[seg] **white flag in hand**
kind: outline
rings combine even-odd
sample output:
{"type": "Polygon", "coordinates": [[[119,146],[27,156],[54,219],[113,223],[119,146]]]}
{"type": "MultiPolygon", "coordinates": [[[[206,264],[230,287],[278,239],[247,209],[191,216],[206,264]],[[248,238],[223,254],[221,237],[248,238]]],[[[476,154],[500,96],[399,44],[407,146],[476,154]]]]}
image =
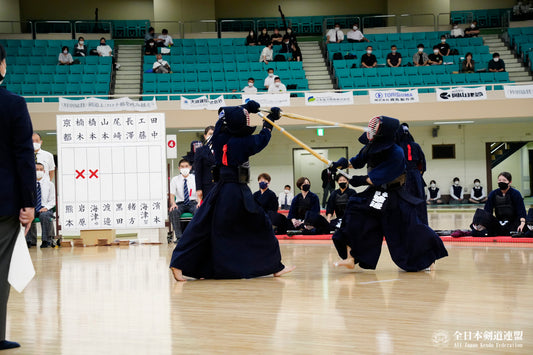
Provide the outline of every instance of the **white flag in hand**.
{"type": "Polygon", "coordinates": [[[12,255],[8,277],[8,281],[14,289],[20,293],[29,283],[35,275],[35,271],[29,252],[26,242],[24,232],[25,228],[21,226],[19,234],[16,241],[12,255]]]}

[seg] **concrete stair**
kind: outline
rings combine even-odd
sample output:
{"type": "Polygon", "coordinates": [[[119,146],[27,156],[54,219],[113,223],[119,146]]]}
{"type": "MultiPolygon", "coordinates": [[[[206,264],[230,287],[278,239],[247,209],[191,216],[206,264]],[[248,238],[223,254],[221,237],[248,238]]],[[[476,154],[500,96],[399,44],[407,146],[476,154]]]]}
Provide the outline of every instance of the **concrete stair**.
{"type": "Polygon", "coordinates": [[[310,41],[308,42],[300,42],[299,44],[302,54],[302,64],[306,74],[306,79],[309,81],[309,90],[332,90],[334,87],[318,42],[316,41],[310,41]]]}
{"type": "MultiPolygon", "coordinates": [[[[116,73],[116,77],[114,91],[114,95],[137,95],[142,93],[141,81],[142,63],[142,45],[118,45],[117,61],[120,65],[120,69],[116,73]]],[[[138,100],[138,97],[132,97],[132,99],[138,100]]]]}
{"type": "Polygon", "coordinates": [[[491,35],[484,35],[483,37],[484,45],[488,45],[490,53],[494,53],[496,52],[500,54],[500,58],[505,62],[506,71],[509,73],[509,77],[510,81],[519,82],[524,82],[531,81],[532,77],[529,74],[527,69],[520,60],[516,58],[503,41],[497,34],[491,35]]]}

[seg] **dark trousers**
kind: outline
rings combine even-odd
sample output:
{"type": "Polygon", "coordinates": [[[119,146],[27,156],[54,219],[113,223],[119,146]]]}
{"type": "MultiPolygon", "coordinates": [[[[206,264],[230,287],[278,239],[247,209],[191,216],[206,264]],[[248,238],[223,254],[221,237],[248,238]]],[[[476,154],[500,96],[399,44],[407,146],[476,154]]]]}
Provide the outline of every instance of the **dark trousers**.
{"type": "MultiPolygon", "coordinates": [[[[51,242],[54,234],[53,229],[53,224],[52,219],[55,214],[51,211],[41,212],[35,215],[40,219],[42,233],[41,238],[42,242],[51,242]]],[[[36,223],[32,223],[29,231],[26,235],[26,241],[32,243],[30,244],[35,245],[37,241],[37,234],[36,223]]]]}
{"type": "Polygon", "coordinates": [[[18,217],[14,216],[0,216],[0,341],[5,340],[6,326],[7,303],[9,298],[10,286],[7,280],[9,271],[10,263],[14,247],[19,231],[20,225],[18,217]]]}
{"type": "Polygon", "coordinates": [[[322,205],[324,208],[327,204],[328,198],[331,193],[332,192],[336,189],[335,188],[330,186],[327,186],[323,188],[323,192],[322,205]]]}
{"type": "Polygon", "coordinates": [[[171,222],[177,239],[181,238],[182,235],[181,222],[180,218],[182,214],[187,212],[190,213],[195,214],[197,209],[197,202],[192,200],[186,205],[182,202],[177,202],[177,208],[169,213],[169,219],[171,222]]]}

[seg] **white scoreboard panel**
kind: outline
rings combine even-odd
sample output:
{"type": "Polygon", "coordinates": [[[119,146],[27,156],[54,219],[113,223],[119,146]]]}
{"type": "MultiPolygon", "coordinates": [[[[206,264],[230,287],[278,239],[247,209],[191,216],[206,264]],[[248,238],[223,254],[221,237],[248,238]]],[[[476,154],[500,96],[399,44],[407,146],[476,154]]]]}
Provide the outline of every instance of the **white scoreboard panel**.
{"type": "Polygon", "coordinates": [[[57,115],[58,175],[58,195],[61,225],[63,230],[163,228],[167,217],[166,148],[165,117],[163,113],[137,113],[133,114],[57,115]]]}

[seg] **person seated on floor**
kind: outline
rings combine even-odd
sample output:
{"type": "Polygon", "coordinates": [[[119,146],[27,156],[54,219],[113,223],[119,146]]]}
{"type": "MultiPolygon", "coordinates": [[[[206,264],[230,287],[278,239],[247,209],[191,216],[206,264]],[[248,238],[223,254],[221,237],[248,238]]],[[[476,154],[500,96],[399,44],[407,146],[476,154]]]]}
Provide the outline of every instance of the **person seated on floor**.
{"type": "Polygon", "coordinates": [[[528,213],[526,219],[526,228],[524,228],[523,232],[523,236],[529,238],[533,238],[533,208],[528,209],[528,213]]]}
{"type": "Polygon", "coordinates": [[[428,188],[427,199],[426,201],[428,205],[440,204],[444,204],[441,198],[440,189],[436,186],[436,182],[435,180],[431,180],[428,188]]]}
{"type": "Polygon", "coordinates": [[[284,190],[284,191],[279,194],[278,199],[279,205],[279,209],[284,210],[289,210],[294,196],[291,190],[291,186],[290,185],[285,185],[284,190]]]}
{"type": "Polygon", "coordinates": [[[511,187],[512,179],[512,175],[508,172],[503,172],[498,175],[498,188],[489,193],[487,200],[483,209],[477,209],[474,215],[472,225],[471,223],[472,236],[477,237],[500,236],[508,236],[517,233],[523,233],[526,222],[526,211],[523,198],[519,191],[511,187]]]}
{"type": "Polygon", "coordinates": [[[336,176],[336,180],[340,188],[332,192],[328,200],[326,208],[326,218],[332,229],[333,230],[340,227],[340,226],[349,198],[357,194],[355,190],[350,188],[348,180],[344,175],[339,174],[336,176]],[[335,213],[335,218],[332,217],[335,213]]]}
{"type": "Polygon", "coordinates": [[[460,181],[458,177],[453,178],[453,183],[450,189],[450,197],[449,204],[462,204],[467,203],[466,199],[464,199],[464,188],[460,185],[460,181]]]}
{"type": "Polygon", "coordinates": [[[320,204],[319,197],[314,193],[310,191],[311,185],[310,180],[306,177],[301,177],[297,180],[296,185],[302,192],[294,197],[291,204],[288,215],[287,217],[290,223],[290,229],[297,229],[301,230],[305,229],[305,220],[309,213],[319,215],[320,213],[320,204]]]}
{"type": "Polygon", "coordinates": [[[271,181],[271,177],[268,173],[263,173],[258,176],[259,190],[254,193],[253,196],[256,202],[264,209],[266,213],[269,217],[272,223],[274,230],[275,234],[286,234],[287,230],[288,222],[287,218],[283,215],[278,213],[278,199],[276,193],[269,189],[269,185],[271,181]]]}
{"type": "Polygon", "coordinates": [[[472,188],[470,196],[469,201],[476,204],[483,203],[487,201],[487,197],[483,188],[480,183],[480,180],[476,178],[474,181],[474,185],[472,188]]]}

